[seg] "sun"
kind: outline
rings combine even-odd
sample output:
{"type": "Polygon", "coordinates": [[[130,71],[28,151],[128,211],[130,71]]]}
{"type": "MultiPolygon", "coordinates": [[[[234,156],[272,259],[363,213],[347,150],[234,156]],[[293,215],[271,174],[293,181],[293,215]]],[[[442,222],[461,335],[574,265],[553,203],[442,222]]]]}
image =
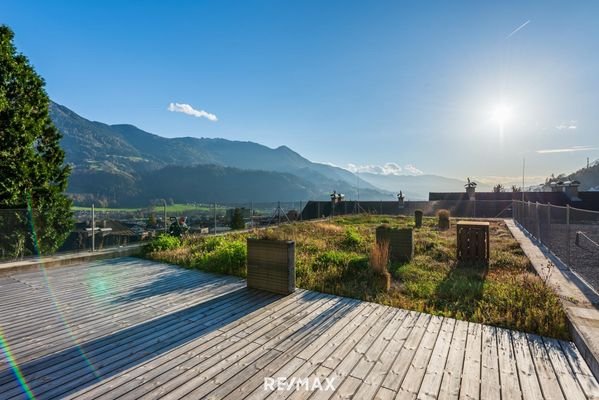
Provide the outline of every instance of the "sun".
{"type": "Polygon", "coordinates": [[[497,124],[501,127],[503,127],[510,122],[513,118],[513,111],[512,107],[508,104],[504,103],[500,103],[493,108],[491,112],[491,121],[497,124]]]}

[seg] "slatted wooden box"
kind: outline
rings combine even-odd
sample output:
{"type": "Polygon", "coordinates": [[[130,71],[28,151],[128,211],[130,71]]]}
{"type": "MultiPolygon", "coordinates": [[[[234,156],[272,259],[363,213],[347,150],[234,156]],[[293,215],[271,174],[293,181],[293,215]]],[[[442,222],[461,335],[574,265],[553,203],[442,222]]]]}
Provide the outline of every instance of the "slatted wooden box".
{"type": "Polygon", "coordinates": [[[488,265],[490,254],[489,222],[461,221],[457,223],[457,260],[464,262],[477,262],[484,263],[488,265]]]}
{"type": "Polygon", "coordinates": [[[296,276],[295,269],[295,241],[285,241],[247,238],[247,286],[251,288],[268,291],[281,294],[289,294],[295,291],[296,276]]]}
{"type": "Polygon", "coordinates": [[[389,242],[389,256],[391,261],[407,262],[413,258],[414,252],[413,228],[393,228],[386,226],[379,226],[376,230],[376,243],[389,242]]]}

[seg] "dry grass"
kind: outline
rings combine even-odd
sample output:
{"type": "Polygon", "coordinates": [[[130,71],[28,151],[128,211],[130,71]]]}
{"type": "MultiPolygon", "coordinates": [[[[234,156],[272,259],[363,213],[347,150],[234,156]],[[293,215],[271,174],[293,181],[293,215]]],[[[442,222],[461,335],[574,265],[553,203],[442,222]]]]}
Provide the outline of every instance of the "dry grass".
{"type": "Polygon", "coordinates": [[[386,240],[382,242],[373,244],[370,251],[369,260],[369,264],[376,273],[382,274],[389,271],[387,269],[389,264],[389,244],[386,240]]]}
{"type": "Polygon", "coordinates": [[[389,262],[389,243],[386,241],[378,243],[374,243],[371,248],[369,256],[369,264],[375,273],[381,276],[385,292],[389,291],[391,287],[391,275],[388,270],[389,262]]]}
{"type": "Polygon", "coordinates": [[[456,260],[456,229],[440,230],[437,226],[437,218],[423,218],[423,227],[414,231],[415,256],[410,263],[385,263],[384,249],[374,249],[375,227],[384,223],[394,227],[414,226],[413,218],[403,217],[363,215],[335,218],[332,222],[296,223],[249,234],[230,234],[217,247],[207,238],[186,238],[181,248],[152,254],[152,258],[215,272],[224,272],[244,276],[245,270],[239,264],[246,237],[255,236],[296,241],[296,270],[298,287],[385,304],[393,306],[560,338],[569,338],[565,313],[557,296],[533,271],[529,261],[502,221],[491,221],[491,254],[489,267],[460,265],[456,260]],[[232,259],[233,267],[222,267],[232,259]]]}

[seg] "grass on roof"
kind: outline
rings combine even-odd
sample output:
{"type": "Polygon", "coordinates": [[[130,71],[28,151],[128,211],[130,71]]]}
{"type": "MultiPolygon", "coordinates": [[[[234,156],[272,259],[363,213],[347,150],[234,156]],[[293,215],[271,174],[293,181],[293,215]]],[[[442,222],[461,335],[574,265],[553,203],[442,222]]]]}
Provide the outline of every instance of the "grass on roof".
{"type": "Polygon", "coordinates": [[[413,218],[406,217],[362,215],[338,217],[330,221],[294,223],[254,233],[234,233],[220,237],[190,236],[183,239],[180,247],[149,253],[147,257],[205,271],[245,276],[246,237],[257,235],[296,241],[296,270],[298,287],[428,313],[564,339],[569,339],[566,316],[558,297],[534,272],[530,263],[518,244],[502,221],[492,221],[490,226],[491,244],[490,264],[488,268],[481,265],[461,265],[456,260],[456,243],[455,220],[451,219],[452,229],[439,231],[436,218],[424,218],[423,227],[414,231],[415,255],[410,263],[390,263],[388,267],[391,277],[389,291],[386,278],[369,266],[369,255],[373,248],[375,228],[383,223],[396,227],[413,227],[413,218]]]}

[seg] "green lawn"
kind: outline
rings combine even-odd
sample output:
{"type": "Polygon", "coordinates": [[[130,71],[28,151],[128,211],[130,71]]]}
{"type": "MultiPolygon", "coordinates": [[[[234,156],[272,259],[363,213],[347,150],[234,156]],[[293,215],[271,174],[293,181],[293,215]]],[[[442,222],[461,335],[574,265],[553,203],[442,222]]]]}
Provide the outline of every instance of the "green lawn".
{"type": "Polygon", "coordinates": [[[557,295],[534,273],[529,261],[502,221],[491,221],[491,257],[489,266],[460,264],[455,260],[456,244],[455,219],[450,230],[438,230],[436,218],[425,218],[423,227],[414,231],[415,243],[415,257],[409,263],[388,263],[386,273],[376,268],[370,256],[374,248],[374,229],[383,223],[399,227],[414,226],[412,217],[366,216],[337,217],[332,221],[296,223],[248,234],[235,233],[220,237],[189,236],[182,240],[181,246],[148,253],[147,257],[207,271],[245,276],[246,237],[255,235],[296,241],[296,270],[298,287],[385,304],[393,306],[565,339],[569,338],[566,316],[557,295]]]}
{"type": "MultiPolygon", "coordinates": [[[[102,212],[135,212],[140,210],[141,209],[135,208],[109,208],[95,207],[95,211],[102,212]]],[[[92,206],[88,207],[78,206],[74,206],[73,205],[72,210],[77,211],[90,211],[92,206]]]]}
{"type": "MultiPolygon", "coordinates": [[[[167,205],[167,213],[181,213],[187,211],[209,211],[213,210],[213,206],[209,205],[199,204],[175,204],[171,205],[167,205]]],[[[95,210],[99,212],[137,212],[148,207],[130,208],[113,208],[109,207],[105,208],[100,207],[96,207],[95,210]]],[[[74,206],[71,208],[75,211],[89,211],[91,207],[74,206]]],[[[163,206],[155,206],[151,208],[157,213],[162,213],[164,209],[163,206]]],[[[224,207],[217,205],[218,211],[224,207]]]]}

